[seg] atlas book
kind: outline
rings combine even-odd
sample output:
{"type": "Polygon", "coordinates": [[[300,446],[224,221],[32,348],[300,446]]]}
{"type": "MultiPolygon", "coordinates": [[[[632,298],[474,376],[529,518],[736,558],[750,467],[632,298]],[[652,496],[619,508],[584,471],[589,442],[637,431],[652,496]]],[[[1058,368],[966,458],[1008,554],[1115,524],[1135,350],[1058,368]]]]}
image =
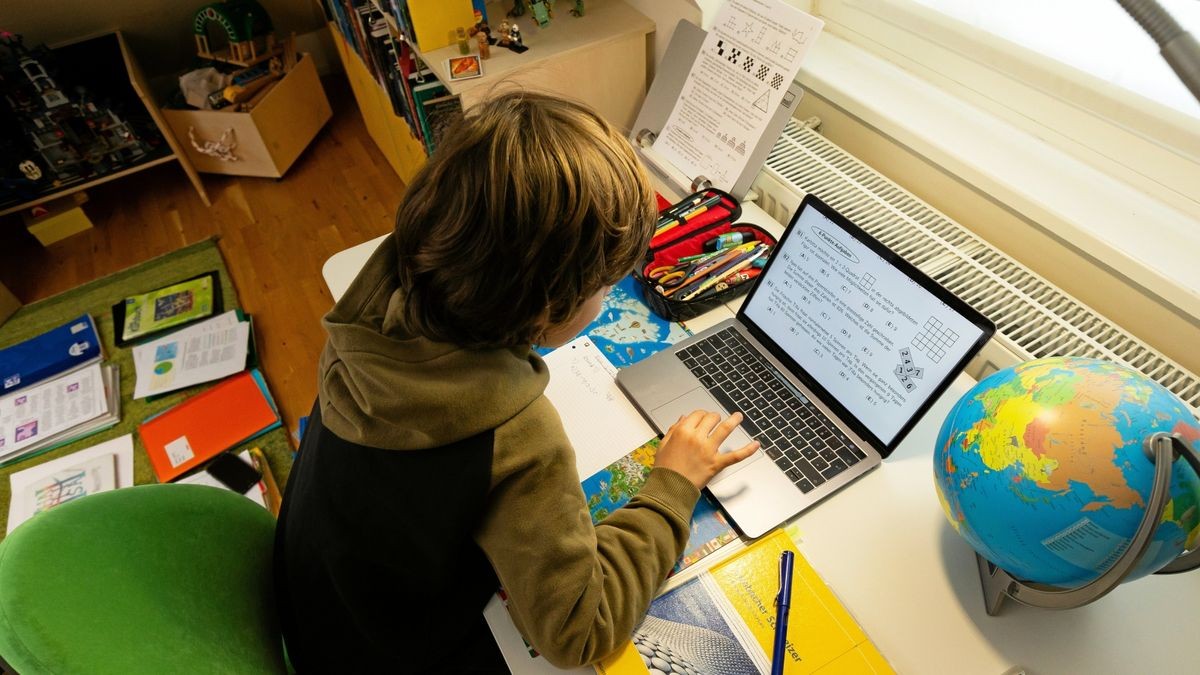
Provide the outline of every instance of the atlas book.
{"type": "MultiPolygon", "coordinates": [[[[614,511],[623,506],[640,490],[653,467],[660,439],[654,438],[581,483],[593,522],[597,524],[614,511]]],[[[707,495],[702,493],[692,515],[691,533],[683,554],[676,563],[672,574],[679,572],[738,538],[736,533],[725,517],[707,495]]]]}
{"type": "Polygon", "coordinates": [[[212,271],[175,284],[123,299],[113,306],[115,342],[118,346],[125,346],[131,342],[213,316],[221,311],[221,291],[218,271],[212,271]]]}
{"type": "Polygon", "coordinates": [[[19,343],[0,349],[0,394],[6,394],[100,361],[103,357],[101,344],[94,320],[90,315],[84,314],[62,325],[19,343]]]}

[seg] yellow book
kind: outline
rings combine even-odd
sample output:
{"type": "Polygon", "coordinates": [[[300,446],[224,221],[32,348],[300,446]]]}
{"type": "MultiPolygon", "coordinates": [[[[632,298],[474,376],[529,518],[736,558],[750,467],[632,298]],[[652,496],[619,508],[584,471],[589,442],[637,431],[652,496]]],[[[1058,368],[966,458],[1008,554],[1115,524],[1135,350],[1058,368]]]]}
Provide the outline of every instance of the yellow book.
{"type": "Polygon", "coordinates": [[[460,27],[467,29],[475,24],[474,9],[471,0],[408,0],[408,8],[418,49],[425,54],[453,43],[456,29],[460,27]]]}
{"type": "Polygon", "coordinates": [[[813,673],[844,675],[889,674],[894,672],[842,604],[795,548],[791,538],[780,529],[766,535],[741,552],[653,600],[647,617],[634,631],[633,639],[625,648],[595,666],[600,675],[646,675],[654,668],[663,672],[727,673],[769,673],[775,621],[774,599],[778,592],[780,552],[793,550],[795,558],[784,673],[794,675],[813,673]]]}

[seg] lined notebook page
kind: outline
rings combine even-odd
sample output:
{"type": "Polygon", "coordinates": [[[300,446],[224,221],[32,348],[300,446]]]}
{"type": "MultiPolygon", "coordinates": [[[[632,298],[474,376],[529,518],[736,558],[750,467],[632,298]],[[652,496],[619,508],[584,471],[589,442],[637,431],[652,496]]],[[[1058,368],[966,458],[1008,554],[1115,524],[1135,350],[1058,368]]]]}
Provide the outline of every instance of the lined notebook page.
{"type": "Polygon", "coordinates": [[[575,449],[579,476],[585,478],[606,467],[657,435],[620,390],[615,381],[617,370],[587,336],[582,336],[543,357],[550,371],[550,381],[545,393],[557,409],[568,437],[575,449]]]}

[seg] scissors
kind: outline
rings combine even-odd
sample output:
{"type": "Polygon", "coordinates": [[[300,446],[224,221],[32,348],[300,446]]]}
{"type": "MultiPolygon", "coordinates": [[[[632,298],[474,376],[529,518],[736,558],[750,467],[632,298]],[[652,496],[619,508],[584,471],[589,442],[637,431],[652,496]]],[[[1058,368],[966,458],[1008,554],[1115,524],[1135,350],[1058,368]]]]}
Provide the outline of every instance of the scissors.
{"type": "Polygon", "coordinates": [[[650,270],[647,276],[661,287],[668,288],[676,286],[684,281],[696,265],[694,261],[682,265],[678,264],[672,265],[667,265],[656,267],[650,270]]]}

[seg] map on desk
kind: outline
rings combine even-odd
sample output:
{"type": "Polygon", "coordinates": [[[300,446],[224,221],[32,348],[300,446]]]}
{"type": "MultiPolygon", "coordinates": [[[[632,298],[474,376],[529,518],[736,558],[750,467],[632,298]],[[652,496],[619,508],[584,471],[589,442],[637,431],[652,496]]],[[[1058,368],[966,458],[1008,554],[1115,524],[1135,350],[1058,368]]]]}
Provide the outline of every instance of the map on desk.
{"type": "MultiPolygon", "coordinates": [[[[681,324],[664,319],[654,314],[641,298],[635,281],[632,276],[627,276],[614,286],[604,302],[599,316],[580,333],[588,335],[610,362],[618,368],[629,366],[691,335],[681,324]]],[[[553,350],[538,347],[536,352],[543,356],[553,350]]]]}
{"type": "MultiPolygon", "coordinates": [[[[625,504],[640,490],[652,468],[659,441],[656,437],[583,481],[582,486],[593,522],[597,524],[610,514],[625,504]]],[[[683,553],[673,569],[672,574],[679,572],[737,538],[737,534],[709,497],[702,493],[692,515],[690,536],[683,553]]]]}

